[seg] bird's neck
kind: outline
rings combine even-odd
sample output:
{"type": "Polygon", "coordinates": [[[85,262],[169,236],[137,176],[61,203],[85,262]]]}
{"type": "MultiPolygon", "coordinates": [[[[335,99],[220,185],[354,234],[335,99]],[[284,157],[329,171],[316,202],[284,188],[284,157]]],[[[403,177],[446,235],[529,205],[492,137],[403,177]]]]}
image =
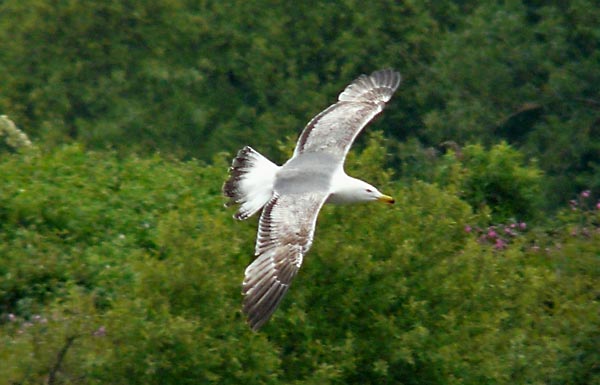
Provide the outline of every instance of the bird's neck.
{"type": "Polygon", "coordinates": [[[356,191],[362,188],[364,182],[358,179],[348,176],[342,168],[338,172],[334,173],[331,183],[331,193],[326,203],[341,204],[348,204],[362,201],[357,194],[356,191]]]}

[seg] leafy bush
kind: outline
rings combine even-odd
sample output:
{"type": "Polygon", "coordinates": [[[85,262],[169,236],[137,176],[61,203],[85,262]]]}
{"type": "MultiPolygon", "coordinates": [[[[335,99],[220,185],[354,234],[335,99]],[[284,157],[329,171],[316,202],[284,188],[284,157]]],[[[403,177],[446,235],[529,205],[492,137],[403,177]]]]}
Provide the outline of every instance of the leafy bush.
{"type": "Polygon", "coordinates": [[[524,153],[504,142],[486,148],[480,144],[461,146],[454,142],[443,143],[445,154],[433,147],[425,147],[413,140],[402,144],[394,144],[389,148],[398,153],[393,156],[402,160],[396,175],[409,184],[415,180],[422,180],[437,184],[443,188],[452,191],[467,202],[480,216],[483,221],[482,225],[496,223],[517,223],[524,220],[543,219],[540,211],[544,204],[543,186],[547,179],[535,160],[526,160],[524,153]]]}
{"type": "Polygon", "coordinates": [[[436,27],[429,6],[383,1],[364,8],[351,4],[274,4],[268,1],[251,1],[192,3],[181,0],[161,0],[150,3],[121,0],[88,3],[72,2],[49,5],[43,0],[9,1],[1,3],[0,39],[4,42],[0,59],[0,110],[10,111],[18,122],[47,143],[62,143],[74,139],[96,148],[114,147],[144,151],[157,149],[207,160],[223,149],[234,152],[248,137],[254,137],[273,150],[281,134],[295,134],[320,109],[327,106],[347,83],[361,73],[384,67],[399,66],[398,58],[402,52],[403,62],[416,60],[420,50],[427,51],[425,39],[436,27]],[[399,23],[399,15],[407,16],[399,23]]]}
{"type": "Polygon", "coordinates": [[[392,180],[390,170],[380,170],[386,156],[381,138],[372,135],[362,153],[350,156],[352,174],[373,182],[397,198],[396,206],[369,205],[325,207],[319,221],[314,246],[283,305],[259,334],[247,329],[240,311],[240,285],[244,268],[252,258],[256,221],[234,223],[230,211],[221,208],[220,188],[229,160],[218,156],[211,166],[156,157],[119,156],[113,152],[86,152],[79,146],[67,146],[33,156],[2,154],[0,171],[5,177],[0,196],[0,303],[1,377],[12,383],[113,383],[117,384],[254,383],[430,383],[453,384],[510,383],[592,383],[599,380],[593,369],[599,357],[594,343],[600,323],[594,289],[599,277],[595,268],[600,239],[596,224],[587,235],[574,237],[562,228],[553,233],[530,228],[501,250],[480,241],[464,227],[481,219],[453,190],[422,182],[400,185],[392,180]]]}
{"type": "Polygon", "coordinates": [[[453,184],[463,198],[473,207],[482,212],[490,210],[492,222],[498,223],[519,220],[528,220],[534,218],[539,211],[541,205],[542,175],[535,162],[525,162],[523,154],[503,142],[487,150],[481,145],[468,145],[456,152],[451,151],[447,153],[439,168],[437,180],[444,184],[453,184]]]}
{"type": "Polygon", "coordinates": [[[598,192],[599,9],[589,0],[547,3],[404,2],[380,1],[365,7],[360,3],[188,2],[184,0],[76,2],[0,1],[0,110],[15,119],[41,148],[31,151],[14,124],[1,120],[0,174],[0,377],[8,383],[91,384],[274,383],[317,384],[422,383],[457,384],[508,383],[598,384],[598,260],[600,246],[598,192]],[[397,198],[397,206],[324,207],[313,249],[282,306],[260,334],[249,332],[240,311],[240,281],[252,255],[257,222],[235,223],[221,204],[220,189],[229,161],[220,151],[234,151],[250,139],[260,151],[281,161],[302,126],[358,74],[393,66],[403,72],[403,86],[377,124],[393,139],[416,138],[398,143],[377,134],[359,140],[360,154],[350,153],[348,170],[397,198]],[[588,188],[590,196],[558,212],[557,218],[513,230],[522,221],[547,215],[538,209],[564,207],[566,199],[588,188]],[[449,140],[458,142],[457,151],[440,158],[433,148],[449,140]],[[156,148],[169,155],[148,155],[156,148]]]}
{"type": "Polygon", "coordinates": [[[600,23],[600,9],[588,0],[578,0],[553,4],[542,2],[474,3],[455,28],[435,41],[435,55],[427,75],[416,78],[418,85],[416,92],[423,108],[423,128],[419,136],[432,145],[452,140],[462,145],[475,142],[491,145],[502,139],[520,149],[529,157],[537,158],[548,179],[544,187],[547,192],[547,208],[556,207],[574,193],[585,188],[598,189],[597,171],[600,160],[598,109],[600,102],[599,88],[595,86],[600,80],[600,23]]]}
{"type": "Polygon", "coordinates": [[[116,148],[126,153],[132,150],[149,153],[157,149],[184,158],[195,157],[207,161],[220,151],[235,151],[251,138],[263,144],[263,150],[276,151],[278,137],[295,136],[310,118],[333,101],[341,89],[358,74],[389,66],[400,70],[405,80],[382,119],[387,136],[402,140],[415,137],[426,146],[437,146],[450,139],[461,145],[474,142],[492,145],[503,139],[531,158],[537,158],[548,179],[544,186],[549,211],[582,188],[599,189],[600,126],[598,120],[600,69],[600,11],[592,0],[573,0],[559,3],[531,2],[490,3],[439,1],[434,3],[379,1],[366,8],[356,1],[276,4],[262,0],[194,3],[182,0],[161,0],[150,3],[123,0],[49,3],[42,0],[4,0],[0,5],[0,39],[3,43],[0,59],[0,113],[9,113],[33,137],[50,146],[76,140],[96,149],[116,148]]]}

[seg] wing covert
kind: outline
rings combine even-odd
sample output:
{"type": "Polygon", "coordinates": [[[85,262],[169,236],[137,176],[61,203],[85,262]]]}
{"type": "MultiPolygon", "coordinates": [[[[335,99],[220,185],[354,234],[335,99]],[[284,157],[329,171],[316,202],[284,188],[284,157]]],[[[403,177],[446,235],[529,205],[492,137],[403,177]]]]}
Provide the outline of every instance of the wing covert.
{"type": "Polygon", "coordinates": [[[375,116],[381,112],[400,84],[401,78],[399,73],[392,70],[388,69],[375,72],[369,76],[363,74],[346,87],[344,91],[338,96],[338,102],[330,106],[312,119],[307,125],[300,136],[293,156],[305,152],[329,152],[342,161],[347,153],[357,135],[375,116]]]}
{"type": "Polygon", "coordinates": [[[303,257],[311,246],[317,218],[321,207],[327,198],[327,194],[321,193],[307,193],[279,196],[275,193],[263,210],[260,221],[256,246],[256,253],[257,257],[246,269],[242,289],[244,295],[243,310],[252,329],[257,330],[269,319],[278,306],[302,264],[303,257]]]}

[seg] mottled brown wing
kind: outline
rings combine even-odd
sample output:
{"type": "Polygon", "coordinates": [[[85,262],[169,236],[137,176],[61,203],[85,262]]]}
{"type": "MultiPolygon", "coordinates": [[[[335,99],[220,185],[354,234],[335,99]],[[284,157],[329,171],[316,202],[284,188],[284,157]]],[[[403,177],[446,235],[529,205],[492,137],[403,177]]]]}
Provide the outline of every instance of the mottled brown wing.
{"type": "Polygon", "coordinates": [[[375,72],[369,76],[362,75],[349,85],[338,97],[338,102],[330,106],[312,119],[305,128],[299,138],[294,154],[295,155],[305,152],[327,152],[332,154],[342,161],[347,153],[357,135],[374,117],[382,111],[384,107],[400,84],[401,78],[399,73],[388,69],[375,72]]]}
{"type": "Polygon", "coordinates": [[[257,258],[246,269],[242,292],[244,296],[243,310],[252,329],[257,330],[269,319],[278,306],[298,271],[302,263],[304,256],[311,246],[318,214],[327,197],[326,193],[305,193],[307,194],[274,195],[264,208],[260,219],[256,249],[257,258]]]}

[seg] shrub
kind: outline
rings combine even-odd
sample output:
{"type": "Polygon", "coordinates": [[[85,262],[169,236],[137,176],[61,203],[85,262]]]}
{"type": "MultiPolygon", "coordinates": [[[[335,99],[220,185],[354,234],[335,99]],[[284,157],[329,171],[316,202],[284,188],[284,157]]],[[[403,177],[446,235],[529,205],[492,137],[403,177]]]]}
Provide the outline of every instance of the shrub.
{"type": "Polygon", "coordinates": [[[537,217],[542,201],[541,193],[543,180],[542,173],[534,161],[526,162],[522,153],[505,143],[500,143],[487,150],[481,145],[468,145],[456,152],[448,151],[438,168],[438,173],[436,180],[443,185],[450,185],[476,210],[483,213],[489,210],[491,215],[490,222],[495,223],[524,220],[528,220],[537,217]]]}
{"type": "Polygon", "coordinates": [[[421,182],[401,185],[391,179],[391,171],[381,169],[385,155],[380,138],[372,136],[363,152],[351,156],[353,175],[378,183],[382,190],[396,197],[397,205],[325,206],[320,217],[313,247],[280,309],[259,334],[249,331],[240,312],[240,285],[245,267],[252,258],[257,220],[234,223],[229,210],[222,209],[220,189],[228,165],[224,157],[216,157],[212,166],[155,157],[119,157],[113,152],[86,152],[79,146],[67,146],[33,156],[1,154],[0,173],[6,177],[0,195],[0,305],[1,377],[15,383],[164,384],[208,383],[241,384],[293,382],[299,384],[439,383],[444,384],[521,383],[592,383],[598,379],[594,371],[598,356],[593,342],[600,324],[594,288],[599,278],[595,267],[600,234],[573,237],[559,230],[560,238],[541,238],[545,233],[532,229],[501,249],[479,242],[464,226],[481,220],[452,188],[421,182]]]}

